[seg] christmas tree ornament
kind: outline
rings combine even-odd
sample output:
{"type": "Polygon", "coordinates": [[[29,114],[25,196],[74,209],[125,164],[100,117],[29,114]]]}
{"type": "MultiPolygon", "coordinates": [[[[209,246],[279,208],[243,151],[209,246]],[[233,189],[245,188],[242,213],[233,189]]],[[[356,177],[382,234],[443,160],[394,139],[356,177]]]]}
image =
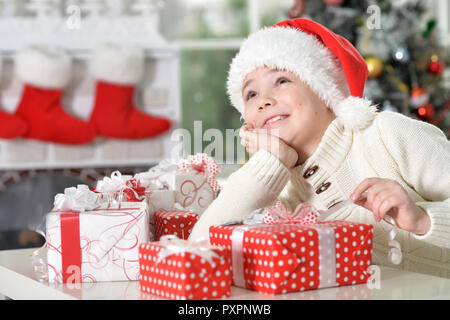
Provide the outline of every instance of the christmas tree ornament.
{"type": "Polygon", "coordinates": [[[371,78],[375,78],[379,77],[382,73],[384,68],[384,65],[383,61],[379,58],[374,56],[370,56],[365,58],[368,70],[368,77],[371,78]]]}
{"type": "MultiPolygon", "coordinates": [[[[0,109],[0,139],[12,139],[17,138],[22,136],[26,133],[27,129],[27,125],[23,120],[18,117],[8,113],[0,109]]],[[[0,55],[0,79],[2,74],[3,66],[3,59],[0,55]]]]}
{"type": "Polygon", "coordinates": [[[427,91],[424,88],[420,87],[415,87],[411,90],[410,95],[410,102],[411,106],[417,109],[425,105],[429,102],[429,95],[427,91]]]}
{"type": "Polygon", "coordinates": [[[110,43],[106,43],[97,47],[93,55],[91,63],[91,71],[97,82],[96,89],[96,98],[94,108],[90,118],[90,122],[96,129],[99,134],[105,137],[124,139],[140,139],[153,137],[163,133],[171,128],[171,121],[165,118],[152,116],[137,109],[134,103],[134,96],[135,90],[143,76],[144,66],[144,54],[143,49],[130,45],[121,45],[110,43]]]}
{"type": "Polygon", "coordinates": [[[429,72],[435,75],[439,75],[443,72],[444,68],[444,64],[439,58],[437,54],[433,54],[430,59],[431,60],[428,66],[428,68],[429,72]]]}
{"type": "Polygon", "coordinates": [[[290,10],[289,9],[288,16],[290,18],[297,18],[303,16],[305,12],[306,8],[305,4],[305,0],[295,0],[294,3],[294,4],[290,10]]]}
{"type": "Polygon", "coordinates": [[[19,51],[16,60],[16,71],[19,79],[24,83],[24,87],[21,99],[17,108],[15,114],[27,123],[28,129],[24,137],[63,144],[84,144],[92,141],[96,135],[94,128],[88,123],[74,117],[65,111],[61,103],[64,88],[69,82],[71,75],[71,66],[72,62],[70,56],[61,49],[54,47],[42,45],[31,45],[19,51]]]}
{"type": "Polygon", "coordinates": [[[393,59],[398,62],[404,64],[408,63],[410,60],[410,54],[407,48],[403,47],[398,47],[393,50],[392,55],[393,59]]]}
{"type": "Polygon", "coordinates": [[[417,109],[417,114],[423,119],[427,121],[432,119],[435,113],[434,107],[430,104],[432,103],[427,103],[427,104],[417,109]]]}

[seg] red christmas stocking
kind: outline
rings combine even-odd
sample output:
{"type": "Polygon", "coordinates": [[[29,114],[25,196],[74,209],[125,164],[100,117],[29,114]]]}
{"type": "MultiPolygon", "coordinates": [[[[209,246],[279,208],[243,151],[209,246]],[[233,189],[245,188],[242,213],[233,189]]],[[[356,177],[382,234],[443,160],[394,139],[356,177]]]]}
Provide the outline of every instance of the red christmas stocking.
{"type": "Polygon", "coordinates": [[[17,117],[0,110],[0,138],[9,139],[17,138],[22,136],[26,133],[27,129],[27,125],[24,121],[17,117]]]}
{"type": "Polygon", "coordinates": [[[92,58],[91,70],[97,82],[96,91],[96,100],[90,121],[95,127],[98,133],[103,136],[107,137],[123,139],[139,139],[152,137],[163,133],[171,128],[171,121],[162,117],[155,117],[140,111],[134,106],[134,94],[136,86],[142,78],[144,67],[144,57],[143,50],[136,47],[128,46],[122,46],[111,44],[99,46],[95,51],[92,58]]]}
{"type": "Polygon", "coordinates": [[[16,66],[18,75],[25,84],[21,100],[15,114],[26,121],[29,128],[25,135],[28,138],[64,144],[84,144],[92,141],[96,135],[95,129],[88,123],[78,119],[68,114],[63,108],[61,101],[63,87],[69,82],[71,74],[71,60],[69,56],[60,49],[40,46],[30,46],[20,51],[17,57],[16,66]]]}
{"type": "MultiPolygon", "coordinates": [[[[10,114],[0,110],[0,138],[7,139],[11,139],[23,136],[27,130],[27,126],[25,122],[19,118],[10,114]]],[[[0,74],[2,73],[3,65],[2,57],[0,55],[0,74]]]]}

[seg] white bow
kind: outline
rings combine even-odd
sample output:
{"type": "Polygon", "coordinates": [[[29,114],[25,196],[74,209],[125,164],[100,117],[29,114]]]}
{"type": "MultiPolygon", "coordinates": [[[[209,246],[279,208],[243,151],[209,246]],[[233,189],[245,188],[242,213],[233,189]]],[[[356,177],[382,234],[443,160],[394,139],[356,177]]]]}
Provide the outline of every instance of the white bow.
{"type": "Polygon", "coordinates": [[[160,237],[160,244],[164,246],[158,254],[158,258],[156,264],[162,260],[169,256],[174,255],[185,252],[188,252],[199,256],[203,258],[210,263],[213,268],[214,268],[213,258],[220,256],[212,250],[207,245],[207,239],[199,239],[195,241],[191,242],[185,241],[179,238],[174,235],[165,235],[160,237]]]}
{"type": "Polygon", "coordinates": [[[60,193],[55,196],[54,205],[54,210],[63,210],[61,211],[70,210],[82,212],[88,210],[92,210],[100,205],[100,196],[94,192],[91,191],[87,185],[78,185],[75,189],[75,187],[66,188],[64,191],[64,194],[60,193]]]}
{"type": "Polygon", "coordinates": [[[165,189],[165,184],[156,178],[155,179],[156,175],[155,173],[147,172],[143,172],[135,175],[134,177],[140,184],[142,186],[149,190],[161,190],[165,189]]]}
{"type": "Polygon", "coordinates": [[[139,196],[134,189],[128,186],[127,183],[128,180],[132,179],[132,175],[122,175],[119,171],[115,170],[117,171],[112,172],[111,177],[105,177],[101,180],[97,182],[96,191],[103,193],[109,194],[113,194],[117,192],[120,192],[126,189],[130,189],[134,193],[136,200],[142,200],[146,197],[142,196],[139,196]]]}
{"type": "Polygon", "coordinates": [[[96,191],[104,193],[113,193],[118,192],[128,187],[125,183],[132,178],[131,176],[127,175],[122,175],[119,171],[116,171],[112,172],[111,177],[105,177],[101,180],[97,182],[96,191]]]}

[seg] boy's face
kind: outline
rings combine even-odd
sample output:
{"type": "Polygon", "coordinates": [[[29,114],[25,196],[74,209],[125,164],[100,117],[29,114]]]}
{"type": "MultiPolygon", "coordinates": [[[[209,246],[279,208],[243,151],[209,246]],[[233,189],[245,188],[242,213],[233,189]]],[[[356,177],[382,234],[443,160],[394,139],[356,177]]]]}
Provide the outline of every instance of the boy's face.
{"type": "Polygon", "coordinates": [[[324,119],[329,119],[329,115],[330,111],[322,100],[304,83],[294,74],[288,71],[277,70],[266,67],[261,67],[248,74],[244,81],[243,91],[242,92],[245,105],[244,117],[250,129],[267,128],[271,134],[276,135],[289,145],[302,145],[307,144],[316,139],[319,132],[323,132],[323,125],[324,119]]]}

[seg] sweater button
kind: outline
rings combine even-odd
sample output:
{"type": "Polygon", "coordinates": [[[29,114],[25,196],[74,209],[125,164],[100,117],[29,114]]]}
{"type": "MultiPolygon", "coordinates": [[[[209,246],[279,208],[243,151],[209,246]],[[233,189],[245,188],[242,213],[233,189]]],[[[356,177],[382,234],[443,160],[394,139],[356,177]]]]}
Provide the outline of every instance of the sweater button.
{"type": "Polygon", "coordinates": [[[316,190],[316,194],[319,194],[327,190],[331,184],[330,182],[328,182],[321,184],[316,190]]]}
{"type": "Polygon", "coordinates": [[[309,168],[304,174],[303,177],[306,179],[310,177],[317,172],[317,171],[319,167],[317,165],[313,165],[315,166],[309,168]]]}

